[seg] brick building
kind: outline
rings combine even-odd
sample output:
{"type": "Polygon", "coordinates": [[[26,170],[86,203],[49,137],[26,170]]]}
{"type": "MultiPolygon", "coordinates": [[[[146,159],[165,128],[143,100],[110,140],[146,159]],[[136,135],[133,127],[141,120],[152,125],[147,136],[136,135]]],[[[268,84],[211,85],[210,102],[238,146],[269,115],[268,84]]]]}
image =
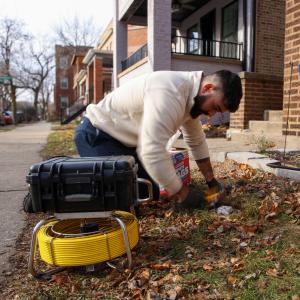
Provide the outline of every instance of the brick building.
{"type": "MultiPolygon", "coordinates": [[[[71,63],[73,70],[73,92],[75,100],[69,108],[64,119],[65,123],[69,122],[84,111],[86,105],[90,103],[97,103],[108,93],[112,90],[113,55],[112,51],[113,35],[112,20],[101,35],[95,48],[89,48],[84,51],[77,51],[73,56],[71,63]]],[[[146,28],[142,26],[128,26],[128,33],[127,37],[128,43],[128,47],[127,54],[130,55],[142,45],[146,43],[147,37],[146,32],[146,28]]]]}
{"type": "MultiPolygon", "coordinates": [[[[244,95],[239,110],[230,116],[230,127],[236,129],[256,129],[263,128],[264,124],[269,126],[272,132],[280,134],[281,122],[281,116],[272,124],[267,124],[264,121],[264,112],[268,110],[275,111],[282,110],[283,100],[283,78],[284,56],[284,37],[285,19],[284,15],[285,7],[285,0],[274,1],[270,0],[255,1],[256,5],[253,22],[254,30],[253,42],[254,41],[253,51],[254,51],[252,72],[244,72],[240,73],[243,85],[243,91],[244,95]]],[[[267,127],[263,132],[268,133],[267,127]]]]}
{"type": "Polygon", "coordinates": [[[169,70],[182,71],[203,70],[206,74],[222,69],[227,69],[240,74],[243,84],[244,94],[239,111],[230,115],[230,124],[233,129],[241,130],[249,127],[249,120],[263,120],[265,110],[282,110],[284,39],[284,21],[285,1],[259,0],[221,0],[191,1],[186,5],[185,1],[177,0],[168,0],[164,1],[154,0],[116,0],[114,20],[115,41],[114,58],[114,76],[115,86],[121,85],[132,78],[144,73],[159,70],[169,70]],[[127,40],[128,24],[147,26],[148,43],[139,49],[129,57],[127,57],[127,40]]]}
{"type": "Polygon", "coordinates": [[[57,118],[61,119],[63,114],[67,113],[68,109],[73,105],[76,100],[74,96],[73,85],[74,71],[71,65],[73,55],[75,54],[85,53],[91,47],[81,46],[76,46],[78,47],[55,45],[55,63],[56,67],[55,78],[55,84],[54,95],[55,107],[57,118]]]}
{"type": "Polygon", "coordinates": [[[290,80],[291,69],[290,65],[291,61],[293,63],[290,101],[289,122],[287,134],[291,136],[296,136],[300,137],[300,67],[299,69],[300,61],[300,0],[286,0],[286,18],[285,41],[285,50],[284,73],[284,94],[283,117],[283,134],[285,134],[287,117],[289,96],[290,80]]]}

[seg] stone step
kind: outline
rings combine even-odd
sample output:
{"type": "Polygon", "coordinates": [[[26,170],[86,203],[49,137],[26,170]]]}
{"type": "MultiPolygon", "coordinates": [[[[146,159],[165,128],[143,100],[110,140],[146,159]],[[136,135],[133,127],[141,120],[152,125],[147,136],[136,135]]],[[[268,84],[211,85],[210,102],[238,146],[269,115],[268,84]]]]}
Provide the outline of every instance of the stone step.
{"type": "MultiPolygon", "coordinates": [[[[253,132],[248,129],[243,130],[231,128],[227,130],[227,134],[230,138],[233,143],[236,144],[236,142],[240,143],[242,145],[244,144],[249,145],[253,143],[254,143],[254,137],[259,136],[261,136],[258,134],[253,132]]],[[[286,141],[287,143],[287,148],[291,151],[300,150],[300,137],[290,136],[288,136],[286,141]]],[[[267,138],[275,143],[277,149],[283,149],[285,140],[285,136],[283,136],[281,132],[279,134],[273,135],[267,134],[267,138]]],[[[257,148],[255,145],[255,149],[257,148]]]]}
{"type": "Polygon", "coordinates": [[[251,132],[255,133],[259,133],[271,135],[281,135],[282,131],[282,122],[266,121],[260,121],[252,120],[254,121],[249,121],[249,128],[251,132]]]}
{"type": "Polygon", "coordinates": [[[265,121],[280,122],[282,121],[282,117],[283,113],[282,110],[265,110],[264,113],[264,119],[265,121]]]}

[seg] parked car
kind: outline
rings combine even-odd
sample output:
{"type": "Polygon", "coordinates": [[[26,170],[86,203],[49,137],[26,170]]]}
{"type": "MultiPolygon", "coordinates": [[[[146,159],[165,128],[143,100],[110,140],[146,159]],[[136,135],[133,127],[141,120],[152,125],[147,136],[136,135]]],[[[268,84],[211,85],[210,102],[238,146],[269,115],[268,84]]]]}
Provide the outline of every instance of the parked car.
{"type": "Polygon", "coordinates": [[[25,120],[25,113],[21,110],[19,111],[18,109],[17,114],[17,122],[20,123],[24,122],[25,120]]]}
{"type": "Polygon", "coordinates": [[[3,115],[4,123],[5,125],[9,125],[13,124],[13,120],[12,113],[9,111],[5,111],[4,113],[3,111],[3,115]]]}

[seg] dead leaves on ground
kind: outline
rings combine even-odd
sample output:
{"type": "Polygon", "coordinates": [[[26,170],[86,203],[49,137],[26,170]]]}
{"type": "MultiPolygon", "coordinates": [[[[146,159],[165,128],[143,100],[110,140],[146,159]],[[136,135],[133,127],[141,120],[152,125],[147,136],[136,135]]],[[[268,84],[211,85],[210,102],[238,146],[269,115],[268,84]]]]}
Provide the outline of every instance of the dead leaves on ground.
{"type": "MultiPolygon", "coordinates": [[[[256,281],[258,289],[262,294],[270,281],[285,275],[285,270],[278,262],[278,253],[270,249],[285,237],[281,227],[282,222],[277,224],[283,214],[287,221],[297,223],[300,218],[300,199],[299,186],[294,182],[277,178],[270,174],[254,170],[245,164],[238,165],[231,162],[216,165],[216,177],[228,180],[234,186],[228,199],[229,204],[239,200],[240,205],[234,206],[234,213],[229,216],[219,216],[214,211],[174,213],[168,201],[153,202],[141,206],[140,227],[140,242],[133,255],[135,269],[122,273],[107,268],[92,276],[82,272],[66,272],[54,275],[50,282],[43,283],[27,278],[27,254],[31,229],[27,229],[21,242],[27,245],[25,251],[22,247],[18,252],[18,276],[11,276],[10,289],[3,292],[14,297],[18,294],[29,292],[36,298],[39,292],[49,296],[55,289],[63,297],[80,294],[92,299],[104,299],[107,295],[114,299],[222,299],[228,297],[233,290],[238,294],[247,287],[248,282],[256,281]],[[267,264],[266,268],[249,269],[248,263],[249,256],[258,252],[263,253],[262,258],[267,264]],[[254,206],[257,212],[249,217],[244,212],[242,207],[250,201],[254,202],[248,204],[254,206]],[[220,282],[215,282],[209,278],[220,276],[220,282]]],[[[284,250],[284,255],[295,257],[300,254],[298,248],[291,243],[284,250]]],[[[126,266],[126,257],[118,260],[120,264],[126,266]]],[[[36,216],[29,216],[33,219],[31,227],[37,222],[36,216]]]]}

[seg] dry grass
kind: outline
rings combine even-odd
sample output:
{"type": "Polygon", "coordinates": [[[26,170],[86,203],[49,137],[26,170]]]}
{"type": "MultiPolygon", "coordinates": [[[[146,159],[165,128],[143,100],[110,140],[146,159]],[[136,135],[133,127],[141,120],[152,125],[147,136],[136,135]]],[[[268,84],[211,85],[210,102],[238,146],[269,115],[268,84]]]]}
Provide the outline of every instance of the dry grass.
{"type": "Polygon", "coordinates": [[[69,156],[77,154],[76,147],[74,141],[74,131],[76,126],[74,123],[69,125],[55,125],[52,127],[52,131],[48,137],[48,140],[46,145],[43,149],[40,154],[43,159],[48,159],[54,156],[69,156]]]}

